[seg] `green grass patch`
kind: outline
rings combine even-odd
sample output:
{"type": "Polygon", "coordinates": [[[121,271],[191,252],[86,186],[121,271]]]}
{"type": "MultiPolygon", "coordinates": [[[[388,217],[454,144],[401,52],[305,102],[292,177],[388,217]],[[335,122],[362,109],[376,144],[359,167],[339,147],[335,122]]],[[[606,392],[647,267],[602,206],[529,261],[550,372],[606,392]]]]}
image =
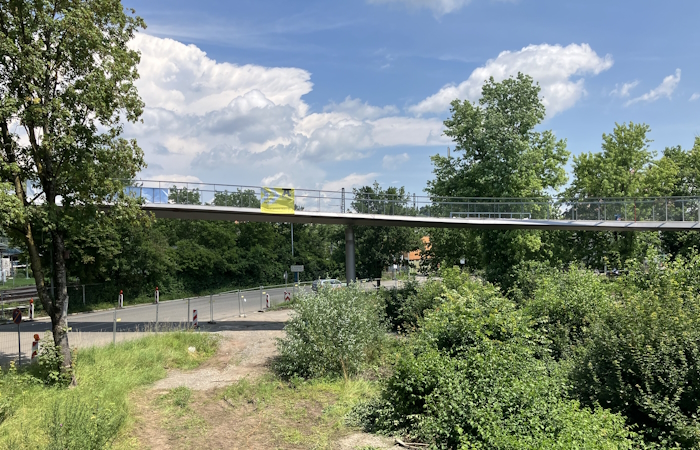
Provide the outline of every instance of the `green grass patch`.
{"type": "Polygon", "coordinates": [[[254,381],[243,379],[225,389],[221,398],[232,407],[247,412],[248,417],[254,416],[252,420],[261,424],[260,434],[272,437],[277,448],[297,448],[330,449],[337,439],[353,431],[346,423],[346,417],[349,411],[361,401],[379,395],[377,383],[359,379],[344,380],[340,379],[320,379],[309,381],[297,379],[287,382],[270,375],[254,381]]]}
{"type": "MultiPolygon", "coordinates": [[[[128,402],[128,396],[131,391],[165,377],[168,368],[192,369],[213,355],[217,346],[217,339],[212,335],[190,332],[176,332],[151,336],[113,346],[86,349],[77,351],[75,355],[75,373],[78,384],[73,390],[47,386],[29,373],[12,368],[0,376],[0,449],[93,449],[109,447],[132,423],[131,408],[128,402]],[[192,354],[187,347],[194,347],[198,350],[192,354]]],[[[177,402],[186,404],[184,392],[176,395],[177,402]]]]}

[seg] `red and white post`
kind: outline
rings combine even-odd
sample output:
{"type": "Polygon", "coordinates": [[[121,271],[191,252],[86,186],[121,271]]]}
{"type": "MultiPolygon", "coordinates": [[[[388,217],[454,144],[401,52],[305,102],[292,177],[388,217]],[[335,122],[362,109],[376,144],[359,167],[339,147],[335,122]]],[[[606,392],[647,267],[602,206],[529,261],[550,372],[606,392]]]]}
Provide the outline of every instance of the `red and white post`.
{"type": "Polygon", "coordinates": [[[266,294],[266,308],[268,308],[268,310],[271,306],[270,299],[270,295],[268,294],[266,294]]]}
{"type": "Polygon", "coordinates": [[[157,286],[155,289],[155,304],[159,304],[159,290],[157,286]]]}
{"type": "Polygon", "coordinates": [[[291,296],[289,292],[285,291],[284,294],[284,300],[285,302],[289,302],[291,297],[291,296]]]}
{"type": "Polygon", "coordinates": [[[123,290],[120,290],[120,292],[118,300],[118,308],[123,308],[123,303],[124,299],[123,290]]]}
{"type": "Polygon", "coordinates": [[[198,328],[198,319],[197,310],[193,310],[193,326],[194,328],[198,328]]]}
{"type": "Polygon", "coordinates": [[[34,303],[33,299],[30,299],[29,306],[29,319],[27,319],[31,321],[34,320],[34,303]]]}
{"type": "Polygon", "coordinates": [[[34,358],[38,359],[39,343],[40,338],[38,334],[34,334],[34,341],[32,342],[31,351],[31,357],[30,359],[32,362],[36,359],[34,358]]]}

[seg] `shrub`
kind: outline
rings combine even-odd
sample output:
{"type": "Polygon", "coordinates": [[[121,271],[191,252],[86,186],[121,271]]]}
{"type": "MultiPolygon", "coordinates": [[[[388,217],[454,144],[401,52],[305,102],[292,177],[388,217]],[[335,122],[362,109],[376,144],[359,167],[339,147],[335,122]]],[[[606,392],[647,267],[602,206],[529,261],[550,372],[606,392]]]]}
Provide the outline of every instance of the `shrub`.
{"type": "Polygon", "coordinates": [[[616,283],[615,302],[608,306],[600,320],[591,329],[591,340],[584,353],[578,360],[572,375],[575,388],[583,402],[590,404],[600,404],[624,415],[651,441],[666,445],[675,441],[685,448],[700,446],[700,382],[700,301],[689,279],[698,271],[696,261],[680,259],[664,270],[654,267],[645,268],[637,264],[631,267],[629,276],[624,276],[616,283]]]}
{"type": "Polygon", "coordinates": [[[444,287],[442,283],[435,281],[431,281],[421,284],[411,281],[404,284],[403,288],[397,289],[389,289],[381,291],[385,301],[385,312],[393,330],[398,330],[402,329],[407,330],[414,329],[417,325],[419,320],[424,317],[425,312],[433,309],[442,302],[442,295],[444,292],[444,287]]]}
{"type": "Polygon", "coordinates": [[[540,274],[536,288],[532,289],[531,297],[524,300],[523,309],[536,323],[536,329],[540,330],[551,341],[550,348],[555,359],[569,357],[574,354],[587,338],[592,324],[598,319],[611,302],[607,282],[600,276],[587,270],[573,268],[565,272],[555,272],[540,274]]]}
{"type": "Polygon", "coordinates": [[[273,366],[276,372],[284,378],[298,377],[307,378],[344,376],[346,378],[359,372],[364,364],[377,357],[385,336],[386,328],[383,318],[383,309],[382,302],[376,294],[360,290],[357,286],[340,289],[321,289],[317,295],[302,295],[294,308],[295,313],[285,326],[286,337],[278,341],[279,356],[273,366]]]}
{"type": "Polygon", "coordinates": [[[578,403],[565,397],[566,379],[559,371],[557,364],[539,351],[539,335],[529,327],[529,318],[494,287],[453,272],[445,300],[436,310],[427,312],[394,367],[394,372],[385,382],[381,398],[357,407],[352,415],[367,431],[404,434],[410,439],[429,443],[435,448],[493,449],[578,448],[631,448],[633,435],[626,427],[622,417],[599,408],[592,410],[581,408],[578,403]]]}

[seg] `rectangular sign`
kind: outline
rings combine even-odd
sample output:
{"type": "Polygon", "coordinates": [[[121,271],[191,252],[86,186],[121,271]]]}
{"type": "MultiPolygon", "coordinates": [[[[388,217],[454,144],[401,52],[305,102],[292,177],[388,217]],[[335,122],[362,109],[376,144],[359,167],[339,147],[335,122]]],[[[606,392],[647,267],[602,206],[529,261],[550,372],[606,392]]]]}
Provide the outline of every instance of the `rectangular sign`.
{"type": "Polygon", "coordinates": [[[282,214],[294,214],[294,189],[288,188],[279,188],[261,187],[261,213],[282,214]]]}
{"type": "Polygon", "coordinates": [[[302,265],[292,265],[291,268],[291,272],[295,272],[299,273],[300,272],[304,272],[304,266],[302,265]]]}

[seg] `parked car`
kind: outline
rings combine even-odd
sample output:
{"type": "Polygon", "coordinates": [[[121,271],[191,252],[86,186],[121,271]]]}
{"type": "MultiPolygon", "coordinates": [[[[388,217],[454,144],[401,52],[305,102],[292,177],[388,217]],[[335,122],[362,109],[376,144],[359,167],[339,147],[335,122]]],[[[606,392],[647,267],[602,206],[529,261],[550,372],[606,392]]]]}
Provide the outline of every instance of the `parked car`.
{"type": "Polygon", "coordinates": [[[343,283],[336,279],[317,279],[312,282],[312,291],[317,292],[320,287],[331,288],[339,288],[343,286],[343,283]]]}

